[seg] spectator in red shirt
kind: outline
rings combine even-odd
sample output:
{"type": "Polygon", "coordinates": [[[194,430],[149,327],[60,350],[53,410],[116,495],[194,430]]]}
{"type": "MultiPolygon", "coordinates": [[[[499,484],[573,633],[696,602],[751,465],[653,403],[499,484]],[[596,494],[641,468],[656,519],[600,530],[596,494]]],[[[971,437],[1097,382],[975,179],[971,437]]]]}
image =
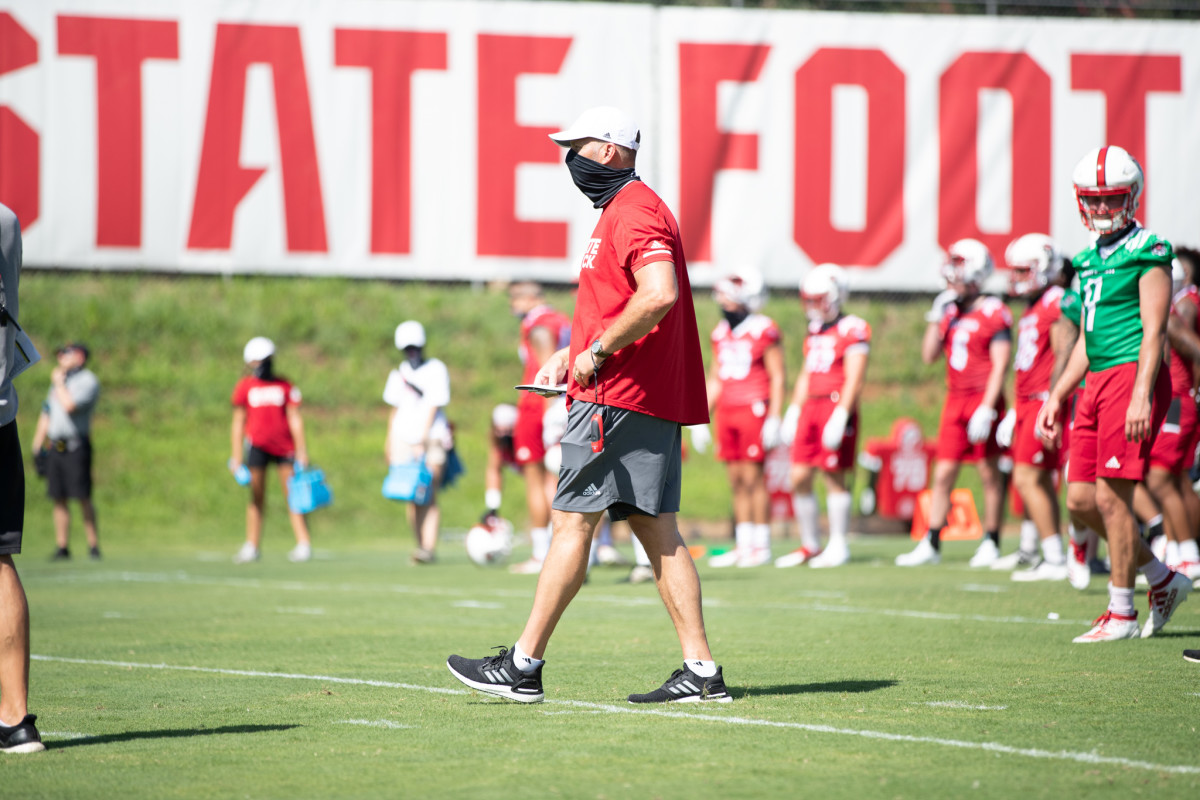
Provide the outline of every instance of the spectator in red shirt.
{"type": "MultiPolygon", "coordinates": [[[[238,564],[259,560],[265,493],[265,477],[267,464],[276,464],[285,499],[295,464],[302,467],[308,463],[303,424],[299,409],[301,392],[283,377],[275,375],[273,370],[274,342],[264,337],[254,337],[244,347],[244,361],[250,372],[236,384],[232,397],[233,411],[229,468],[235,475],[248,466],[251,501],[247,507],[246,526],[246,541],[232,560],[238,564]]],[[[311,559],[311,541],[304,515],[289,511],[296,544],[287,556],[295,563],[311,559]]]]}
{"type": "Polygon", "coordinates": [[[641,132],[623,112],[607,106],[588,110],[568,129],[550,136],[567,149],[566,163],[576,185],[602,212],[584,254],[569,347],[560,349],[544,364],[534,380],[538,384],[568,383],[570,406],[552,518],[554,535],[540,575],[531,614],[515,646],[487,659],[448,658],[451,673],[471,688],[519,702],[542,702],[542,657],[560,616],[585,580],[591,537],[606,510],[615,519],[626,519],[648,554],[657,585],[674,624],[685,662],[657,691],[629,696],[630,703],[732,700],[709,650],[701,609],[699,576],[676,525],[681,479],[681,426],[708,422],[704,369],[689,280],[677,223],[663,201],[637,177],[634,168],[641,132]]]}

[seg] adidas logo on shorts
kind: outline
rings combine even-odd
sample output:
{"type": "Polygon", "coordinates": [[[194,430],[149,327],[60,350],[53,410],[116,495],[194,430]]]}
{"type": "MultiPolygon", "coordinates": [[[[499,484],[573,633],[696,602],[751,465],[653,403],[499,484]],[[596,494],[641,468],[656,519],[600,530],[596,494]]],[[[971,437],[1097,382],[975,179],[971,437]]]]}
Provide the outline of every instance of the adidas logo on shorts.
{"type": "Polygon", "coordinates": [[[582,496],[587,497],[593,496],[599,493],[600,490],[596,487],[594,483],[592,483],[582,492],[582,496]]]}
{"type": "Polygon", "coordinates": [[[1105,463],[1105,467],[1109,469],[1118,469],[1122,467],[1118,459],[1114,455],[1105,463]]]}

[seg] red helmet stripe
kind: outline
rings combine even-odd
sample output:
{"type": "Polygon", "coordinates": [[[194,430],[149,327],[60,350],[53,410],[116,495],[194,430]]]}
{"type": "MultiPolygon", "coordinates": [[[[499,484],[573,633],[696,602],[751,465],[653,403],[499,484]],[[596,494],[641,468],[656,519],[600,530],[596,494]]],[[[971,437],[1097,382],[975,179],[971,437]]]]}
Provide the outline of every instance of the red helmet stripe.
{"type": "Polygon", "coordinates": [[[1097,182],[1097,187],[1102,187],[1107,184],[1105,170],[1105,164],[1108,150],[1108,146],[1103,146],[1098,153],[1096,168],[1097,182]]]}

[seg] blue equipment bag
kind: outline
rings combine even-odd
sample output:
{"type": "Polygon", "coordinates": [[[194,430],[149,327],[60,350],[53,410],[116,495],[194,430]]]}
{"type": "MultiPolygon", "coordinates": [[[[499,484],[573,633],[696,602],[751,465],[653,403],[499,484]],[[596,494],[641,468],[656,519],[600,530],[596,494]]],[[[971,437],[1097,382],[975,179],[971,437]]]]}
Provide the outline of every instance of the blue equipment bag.
{"type": "Polygon", "coordinates": [[[332,501],[332,493],[325,480],[323,470],[311,468],[303,469],[297,464],[294,468],[294,473],[288,484],[289,492],[288,502],[290,510],[295,513],[307,514],[317,509],[330,505],[332,501]]]}
{"type": "Polygon", "coordinates": [[[432,488],[432,474],[425,464],[424,459],[391,465],[382,485],[382,493],[385,498],[405,502],[413,502],[419,505],[425,505],[428,501],[432,488]]]}

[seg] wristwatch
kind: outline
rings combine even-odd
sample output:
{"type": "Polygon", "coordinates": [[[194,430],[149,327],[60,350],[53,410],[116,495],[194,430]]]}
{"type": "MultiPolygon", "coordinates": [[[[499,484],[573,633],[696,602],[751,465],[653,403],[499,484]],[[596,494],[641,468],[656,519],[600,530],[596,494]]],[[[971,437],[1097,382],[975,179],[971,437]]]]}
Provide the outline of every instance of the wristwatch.
{"type": "Polygon", "coordinates": [[[593,357],[606,358],[611,354],[604,351],[601,341],[598,337],[592,344],[590,348],[590,351],[593,357]]]}

